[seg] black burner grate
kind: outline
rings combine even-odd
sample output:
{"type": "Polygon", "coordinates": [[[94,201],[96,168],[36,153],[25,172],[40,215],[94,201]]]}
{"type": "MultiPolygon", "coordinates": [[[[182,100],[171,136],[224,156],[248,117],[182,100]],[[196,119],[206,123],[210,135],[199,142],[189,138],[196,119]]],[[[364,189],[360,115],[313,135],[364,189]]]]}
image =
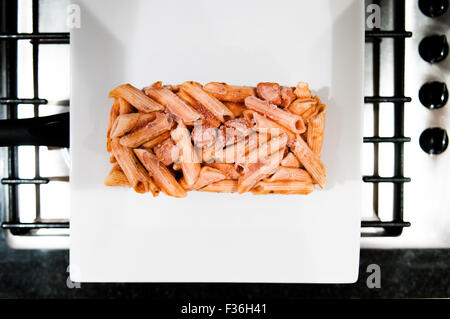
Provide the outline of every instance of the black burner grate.
{"type": "MultiPolygon", "coordinates": [[[[34,106],[34,116],[38,117],[39,106],[49,103],[46,99],[39,98],[38,94],[39,86],[39,70],[38,66],[39,46],[47,44],[69,44],[70,37],[69,33],[39,33],[39,0],[34,0],[32,5],[33,23],[33,33],[17,33],[18,27],[18,1],[0,0],[0,6],[2,23],[0,33],[0,40],[2,56],[2,73],[4,77],[2,85],[2,96],[0,99],[0,104],[7,108],[7,119],[17,119],[17,114],[18,106],[22,104],[30,104],[34,106]],[[33,48],[33,88],[34,96],[30,99],[25,99],[17,97],[17,40],[30,40],[33,48]]],[[[8,169],[8,177],[1,180],[1,183],[7,187],[8,191],[8,201],[6,207],[5,220],[2,224],[2,229],[9,229],[15,235],[29,234],[31,230],[38,229],[61,228],[69,228],[69,222],[53,222],[49,223],[37,221],[32,223],[26,223],[20,222],[18,206],[18,185],[25,184],[35,184],[36,199],[36,217],[38,217],[40,209],[39,205],[40,185],[49,183],[50,179],[39,176],[39,151],[37,147],[35,152],[36,158],[36,173],[34,178],[30,179],[19,178],[18,151],[18,147],[12,146],[7,150],[8,161],[7,165],[8,169]]]]}
{"type": "MultiPolygon", "coordinates": [[[[388,31],[376,30],[366,31],[366,42],[372,42],[372,58],[374,89],[374,96],[366,96],[364,100],[365,104],[373,104],[374,115],[379,123],[378,114],[380,103],[394,103],[394,137],[382,137],[378,136],[364,137],[364,143],[373,143],[375,157],[378,157],[378,143],[394,143],[394,176],[390,177],[382,177],[377,174],[362,177],[365,183],[373,183],[376,190],[379,183],[393,183],[393,189],[394,193],[393,200],[393,217],[391,221],[362,221],[362,227],[374,227],[383,230],[375,235],[382,236],[400,236],[404,227],[409,227],[411,223],[403,221],[403,195],[404,183],[410,182],[410,178],[404,176],[404,143],[412,140],[408,137],[404,137],[404,104],[411,101],[411,97],[404,97],[405,61],[405,39],[411,37],[412,33],[405,30],[405,2],[401,1],[393,0],[393,20],[394,30],[388,31]],[[384,38],[393,38],[394,44],[393,52],[394,74],[394,96],[379,96],[380,84],[380,45],[384,38]]],[[[374,158],[375,163],[374,172],[378,171],[377,159],[379,158],[374,158]]],[[[378,135],[378,129],[376,126],[374,135],[378,135]]],[[[372,234],[363,232],[363,236],[372,234]]],[[[380,4],[378,0],[375,4],[380,4]]],[[[375,191],[373,196],[377,196],[375,191]]]]}
{"type": "MultiPolygon", "coordinates": [[[[410,102],[411,98],[404,96],[405,46],[405,38],[411,37],[413,33],[405,31],[405,1],[394,1],[394,31],[376,30],[366,31],[366,42],[372,42],[374,75],[374,96],[366,96],[364,102],[368,104],[373,104],[375,114],[379,108],[380,103],[394,103],[395,133],[393,137],[382,137],[378,136],[364,137],[364,143],[373,143],[376,149],[379,143],[393,143],[395,147],[395,166],[394,177],[382,177],[377,174],[363,177],[363,181],[367,183],[393,183],[394,189],[394,203],[393,217],[391,221],[362,221],[362,228],[374,228],[382,231],[375,233],[366,233],[363,229],[363,236],[399,236],[404,228],[411,225],[403,220],[403,186],[411,180],[403,175],[404,142],[410,142],[410,138],[404,136],[404,103],[410,102]],[[380,44],[384,38],[393,38],[394,44],[394,96],[379,96],[380,44]]],[[[0,40],[2,56],[2,73],[5,77],[2,81],[2,96],[0,100],[0,104],[7,108],[7,119],[16,119],[18,104],[29,104],[34,105],[34,113],[37,118],[39,105],[48,104],[47,100],[38,96],[38,54],[40,45],[51,44],[70,44],[70,33],[40,33],[38,29],[39,23],[39,0],[33,0],[33,33],[17,33],[17,1],[0,0],[1,20],[0,40]],[[30,40],[33,46],[33,75],[34,97],[30,99],[22,99],[17,96],[17,41],[30,40]]],[[[8,147],[8,176],[0,181],[8,190],[8,201],[6,207],[5,220],[2,224],[2,229],[8,229],[14,234],[29,234],[32,229],[69,228],[69,222],[45,222],[21,223],[19,218],[17,186],[21,184],[35,184],[37,196],[40,185],[52,182],[48,179],[40,177],[38,168],[34,179],[18,179],[19,173],[17,147],[8,147]]],[[[40,152],[36,151],[37,162],[40,152]]],[[[36,216],[39,210],[36,206],[36,216]]]]}

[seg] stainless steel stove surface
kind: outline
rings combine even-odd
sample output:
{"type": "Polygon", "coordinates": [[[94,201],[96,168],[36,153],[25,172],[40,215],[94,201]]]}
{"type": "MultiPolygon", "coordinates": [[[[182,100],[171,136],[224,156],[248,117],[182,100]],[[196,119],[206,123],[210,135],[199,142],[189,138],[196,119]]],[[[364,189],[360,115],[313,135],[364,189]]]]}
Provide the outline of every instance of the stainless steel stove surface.
{"type": "MultiPolygon", "coordinates": [[[[425,15],[419,8],[418,1],[405,1],[406,7],[406,30],[412,31],[412,37],[406,40],[405,52],[405,95],[412,97],[412,102],[405,106],[405,136],[411,137],[411,142],[405,145],[405,158],[404,163],[405,175],[413,180],[404,187],[404,218],[411,223],[411,227],[405,228],[401,236],[393,238],[362,238],[362,247],[395,248],[450,248],[450,198],[449,194],[450,184],[450,153],[449,149],[438,155],[430,155],[424,152],[420,146],[419,140],[423,131],[429,128],[438,127],[450,133],[449,102],[441,108],[431,110],[423,105],[419,98],[419,91],[424,84],[435,81],[450,85],[450,57],[445,57],[442,61],[431,64],[423,59],[419,53],[419,45],[424,38],[434,35],[445,36],[450,40],[450,14],[449,9],[441,16],[431,18],[425,15]]],[[[381,105],[380,124],[381,135],[392,136],[391,126],[386,124],[392,122],[392,105],[381,105]]],[[[390,71],[394,62],[388,59],[383,65],[383,70],[386,74],[380,82],[383,95],[393,94],[389,90],[392,86],[389,82],[391,78],[390,71]]],[[[392,164],[389,160],[390,156],[381,155],[379,162],[386,175],[392,174],[392,164]]],[[[430,3],[446,3],[448,9],[448,1],[420,1],[425,8],[430,3]]],[[[438,57],[445,48],[429,49],[435,51],[438,57]]],[[[391,208],[387,205],[381,204],[388,214],[391,208]]],[[[385,196],[379,196],[386,199],[391,192],[387,190],[385,196]]],[[[435,99],[442,100],[442,94],[437,94],[435,99]]],[[[369,127],[370,123],[365,122],[365,130],[369,127]]],[[[379,153],[391,151],[387,149],[379,153]]]]}
{"type": "MultiPolygon", "coordinates": [[[[416,1],[405,1],[405,30],[412,32],[412,37],[405,39],[404,96],[413,98],[411,102],[404,105],[404,137],[411,137],[411,141],[404,143],[404,171],[402,176],[395,176],[401,159],[396,156],[396,143],[384,143],[372,142],[364,144],[362,176],[400,177],[405,183],[403,189],[403,202],[399,201],[397,182],[362,182],[364,190],[362,220],[366,222],[385,222],[402,235],[393,237],[386,237],[382,227],[363,228],[362,247],[392,248],[399,247],[450,247],[450,200],[447,189],[450,185],[450,150],[431,156],[423,151],[419,144],[420,135],[426,128],[437,127],[449,130],[448,105],[431,110],[421,104],[418,95],[423,84],[432,80],[450,84],[450,57],[433,65],[423,60],[418,51],[419,44],[425,36],[436,34],[450,36],[450,13],[446,12],[443,16],[431,18],[423,14],[416,1]],[[399,207],[403,209],[403,216],[399,215],[399,207]],[[412,226],[403,228],[410,222],[412,226]]],[[[28,179],[43,177],[50,182],[43,184],[18,184],[18,223],[32,223],[38,221],[60,225],[69,221],[69,200],[68,181],[70,158],[68,149],[27,146],[19,146],[18,151],[19,178],[28,179]]],[[[43,105],[19,104],[17,116],[23,118],[48,115],[68,111],[69,92],[69,45],[47,43],[39,45],[39,65],[33,76],[33,44],[29,41],[18,41],[17,97],[32,99],[36,97],[45,98],[49,102],[43,105]],[[37,92],[35,85],[37,79],[39,86],[37,92]]],[[[392,97],[396,95],[395,68],[399,66],[395,36],[375,38],[366,42],[366,96],[392,97]],[[374,59],[379,59],[379,72],[375,68],[374,59]],[[378,44],[380,57],[374,55],[378,44]]],[[[398,129],[399,114],[393,110],[399,104],[391,103],[366,103],[365,108],[364,137],[398,137],[398,129]]],[[[8,244],[14,248],[69,248],[69,229],[55,228],[12,233],[10,229],[5,229],[8,244]]],[[[35,2],[39,12],[39,32],[54,33],[64,33],[69,31],[66,23],[69,1],[53,0],[35,2]]],[[[18,33],[33,33],[33,28],[33,0],[18,1],[18,33]]],[[[366,1],[366,5],[374,3],[382,9],[380,30],[395,30],[394,1],[366,1]]],[[[8,177],[8,150],[1,147],[0,170],[8,177]]],[[[2,210],[5,214],[4,220],[9,222],[6,187],[2,187],[2,210]]]]}
{"type": "MultiPolygon", "coordinates": [[[[25,183],[17,186],[17,198],[18,220],[12,221],[17,223],[50,222],[69,222],[69,177],[70,157],[68,149],[28,146],[18,146],[17,151],[18,179],[33,179],[41,177],[49,181],[42,184],[25,183]]],[[[45,116],[69,111],[70,80],[69,75],[69,46],[65,44],[42,43],[38,47],[38,52],[33,52],[33,41],[23,40],[17,42],[17,96],[24,99],[32,99],[36,96],[43,97],[49,102],[41,105],[22,104],[17,107],[17,118],[21,119],[39,116],[45,116]],[[33,69],[33,58],[37,63],[37,68],[33,69]]],[[[16,231],[14,236],[10,230],[6,230],[6,238],[9,245],[14,248],[68,248],[69,242],[69,229],[36,229],[29,232],[16,231]]],[[[39,1],[38,9],[39,13],[39,32],[69,32],[66,23],[66,11],[69,1],[39,1]]],[[[17,32],[27,34],[36,31],[33,22],[33,0],[20,0],[17,5],[17,32]]],[[[8,176],[7,161],[1,161],[3,176],[8,176]]],[[[2,158],[7,158],[7,149],[1,148],[4,153],[2,158]]]]}

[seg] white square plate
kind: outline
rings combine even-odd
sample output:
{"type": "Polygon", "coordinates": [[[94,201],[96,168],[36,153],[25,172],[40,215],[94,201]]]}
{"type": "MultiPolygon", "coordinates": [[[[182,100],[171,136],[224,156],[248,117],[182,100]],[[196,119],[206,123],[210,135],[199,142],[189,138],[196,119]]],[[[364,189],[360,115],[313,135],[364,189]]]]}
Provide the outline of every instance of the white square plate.
{"type": "Polygon", "coordinates": [[[362,133],[364,21],[363,0],[329,0],[315,1],[281,0],[218,1],[209,0],[171,1],[141,0],[130,1],[84,0],[74,2],[81,7],[81,27],[71,31],[71,63],[72,81],[71,114],[71,244],[70,259],[72,280],[84,282],[262,282],[344,283],[356,281],[358,273],[360,228],[361,194],[360,154],[362,142],[362,133]],[[272,81],[294,86],[299,80],[306,81],[328,106],[325,139],[322,158],[328,170],[328,186],[307,196],[211,194],[191,192],[186,199],[176,199],[165,196],[140,195],[129,189],[104,187],[103,180],[110,170],[109,157],[105,150],[107,124],[112,101],[107,98],[108,92],[117,85],[129,82],[140,88],[158,80],[173,84],[188,80],[201,82],[220,81],[235,84],[255,85],[262,81],[272,81]]]}

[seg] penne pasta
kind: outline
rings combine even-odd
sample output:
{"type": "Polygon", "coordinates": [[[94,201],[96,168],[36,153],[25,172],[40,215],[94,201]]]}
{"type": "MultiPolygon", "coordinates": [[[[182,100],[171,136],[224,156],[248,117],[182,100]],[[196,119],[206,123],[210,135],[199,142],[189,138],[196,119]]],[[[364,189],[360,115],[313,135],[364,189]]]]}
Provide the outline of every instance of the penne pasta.
{"type": "Polygon", "coordinates": [[[113,125],[120,113],[120,105],[118,99],[115,99],[110,111],[110,118],[107,133],[107,152],[111,152],[111,133],[112,127],[113,125]]]}
{"type": "Polygon", "coordinates": [[[121,137],[119,142],[124,146],[134,148],[138,147],[147,142],[153,139],[171,128],[173,124],[166,115],[157,112],[155,120],[149,123],[142,128],[121,137]]]}
{"type": "Polygon", "coordinates": [[[207,123],[211,126],[216,128],[220,126],[221,122],[206,108],[201,104],[198,102],[183,90],[182,89],[178,91],[177,96],[188,104],[194,109],[201,114],[206,123],[207,123]]]}
{"type": "Polygon", "coordinates": [[[246,108],[244,103],[226,102],[224,103],[226,106],[226,107],[233,113],[235,117],[240,117],[247,108],[246,108]]]}
{"type": "Polygon", "coordinates": [[[186,103],[170,90],[163,87],[159,88],[148,87],[144,89],[145,94],[167,108],[170,113],[174,115],[177,119],[182,120],[185,124],[194,122],[202,117],[202,115],[186,103]]]}
{"type": "Polygon", "coordinates": [[[216,182],[212,183],[202,188],[198,189],[198,191],[206,192],[223,193],[233,193],[237,192],[237,188],[238,184],[237,180],[234,180],[226,179],[216,182]]]}
{"type": "Polygon", "coordinates": [[[155,184],[165,193],[170,196],[179,198],[184,197],[187,195],[186,191],[181,186],[170,172],[158,159],[151,151],[143,149],[135,149],[134,152],[140,161],[150,174],[154,180],[155,184]]]}
{"type": "Polygon", "coordinates": [[[182,85],[182,89],[207,109],[222,123],[229,119],[234,118],[234,114],[221,102],[214,97],[205,92],[204,90],[191,82],[184,82],[182,85]]]}
{"type": "Polygon", "coordinates": [[[104,183],[105,186],[115,186],[130,187],[130,183],[127,178],[126,176],[118,164],[116,164],[111,170],[107,177],[105,178],[104,183]]]}
{"type": "Polygon", "coordinates": [[[221,163],[234,163],[239,161],[247,155],[250,151],[258,146],[258,143],[262,143],[267,141],[267,134],[252,134],[244,139],[239,141],[224,148],[215,151],[212,157],[216,162],[221,163]]]}
{"type": "Polygon", "coordinates": [[[306,182],[290,181],[286,181],[268,182],[262,181],[257,184],[251,191],[254,195],[275,194],[290,194],[305,195],[309,194],[314,191],[314,184],[306,182]]]}
{"type": "Polygon", "coordinates": [[[322,147],[323,142],[325,125],[326,109],[324,105],[320,105],[318,113],[311,117],[308,122],[307,141],[309,146],[315,155],[320,158],[322,147]]]}
{"type": "Polygon", "coordinates": [[[302,99],[305,98],[310,98],[311,96],[311,92],[307,83],[303,82],[299,82],[296,86],[296,88],[294,92],[297,97],[302,99]]]}
{"type": "Polygon", "coordinates": [[[316,105],[318,106],[323,105],[325,107],[326,107],[325,104],[322,103],[320,99],[316,94],[314,97],[313,95],[313,99],[316,101],[316,105]]]}
{"type": "Polygon", "coordinates": [[[168,89],[173,92],[176,93],[180,90],[181,85],[162,85],[162,87],[168,89]]]}
{"type": "Polygon", "coordinates": [[[306,128],[302,118],[301,117],[286,111],[285,111],[270,103],[259,99],[255,97],[249,97],[245,99],[245,104],[247,108],[254,110],[265,115],[295,133],[302,133],[306,131],[306,128]]]}
{"type": "Polygon", "coordinates": [[[237,158],[245,156],[246,142],[247,144],[246,140],[242,140],[234,144],[230,145],[225,148],[220,149],[215,151],[214,155],[213,153],[213,158],[216,162],[221,163],[235,163],[237,159],[237,158]]]}
{"type": "MultiPolygon", "coordinates": [[[[314,116],[319,113],[323,111],[327,112],[326,111],[326,105],[322,103],[319,97],[318,96],[314,96],[313,98],[316,102],[316,105],[315,110],[307,120],[313,116],[314,116]]],[[[325,113],[324,116],[326,116],[325,113]]]]}
{"type": "Polygon", "coordinates": [[[268,82],[260,83],[255,87],[230,85],[213,81],[203,86],[197,82],[190,81],[177,85],[165,85],[159,81],[141,90],[129,84],[120,85],[110,92],[109,96],[113,98],[107,134],[107,151],[111,153],[109,159],[113,167],[104,181],[105,186],[129,186],[139,193],[151,192],[156,197],[161,191],[172,197],[185,197],[189,191],[220,193],[287,194],[310,194],[317,184],[323,189],[326,184],[326,169],[320,159],[325,129],[326,107],[317,96],[312,96],[307,83],[299,82],[295,88],[268,82]]]}
{"type": "Polygon", "coordinates": [[[292,168],[280,166],[272,176],[266,179],[266,181],[270,182],[283,181],[295,181],[313,183],[313,181],[311,177],[307,171],[303,169],[297,168],[292,168]]]}
{"type": "Polygon", "coordinates": [[[247,86],[235,86],[229,85],[225,83],[211,82],[203,86],[203,90],[210,94],[216,98],[221,101],[232,102],[237,102],[235,103],[243,102],[249,96],[255,96],[255,88],[247,86]]]}
{"type": "Polygon", "coordinates": [[[307,99],[298,99],[294,100],[288,108],[289,111],[295,114],[300,116],[308,110],[310,109],[314,109],[314,108],[317,103],[314,99],[310,98],[305,98],[307,99]]]}
{"type": "Polygon", "coordinates": [[[232,180],[237,180],[240,176],[240,175],[235,165],[231,164],[223,163],[206,163],[205,166],[211,167],[220,171],[225,175],[227,179],[232,180]]]}
{"type": "Polygon", "coordinates": [[[294,143],[291,148],[292,152],[294,153],[301,163],[309,173],[315,182],[317,182],[321,188],[324,188],[326,184],[326,168],[320,160],[312,151],[301,137],[298,137],[294,143]]]}
{"type": "Polygon", "coordinates": [[[159,194],[161,190],[160,189],[155,183],[151,177],[149,179],[149,187],[151,194],[152,192],[153,197],[157,197],[159,194]]]}
{"type": "Polygon", "coordinates": [[[154,147],[165,140],[171,136],[170,131],[165,131],[165,132],[160,135],[159,135],[147,142],[141,145],[141,148],[152,148],[154,147]]]}
{"type": "Polygon", "coordinates": [[[181,88],[180,89],[176,94],[178,97],[188,104],[192,106],[197,103],[198,103],[194,98],[189,95],[186,91],[181,88]]]}
{"type": "Polygon", "coordinates": [[[202,188],[212,183],[220,181],[225,179],[227,177],[222,172],[216,169],[210,167],[206,167],[206,166],[201,168],[199,176],[197,180],[192,184],[188,184],[185,178],[184,177],[180,180],[180,184],[187,190],[194,190],[202,188]]]}
{"type": "Polygon", "coordinates": [[[125,84],[117,87],[109,93],[109,97],[117,98],[121,97],[141,112],[148,113],[156,111],[160,111],[164,109],[164,107],[147,96],[141,91],[129,84],[125,84]]]}
{"type": "Polygon", "coordinates": [[[305,123],[307,123],[311,117],[317,114],[318,110],[317,106],[313,106],[304,112],[301,116],[303,119],[305,123]]]}
{"type": "Polygon", "coordinates": [[[141,128],[156,118],[156,111],[151,113],[132,113],[119,115],[116,119],[111,129],[110,137],[120,137],[128,133],[137,128],[141,128]]]}
{"type": "Polygon", "coordinates": [[[118,98],[120,107],[120,112],[119,112],[121,115],[135,112],[136,110],[131,104],[124,99],[120,97],[118,98]]]}
{"type": "Polygon", "coordinates": [[[268,157],[262,162],[255,163],[249,164],[247,172],[239,178],[238,183],[238,193],[242,194],[243,193],[248,191],[256,185],[259,181],[268,176],[274,173],[279,165],[283,157],[284,149],[282,149],[268,157]]]}
{"type": "MultiPolygon", "coordinates": [[[[159,89],[164,88],[170,90],[170,91],[175,93],[179,91],[180,87],[180,85],[173,85],[169,84],[165,85],[162,84],[162,81],[157,81],[151,85],[151,87],[159,89]]],[[[144,87],[143,91],[145,91],[145,87],[144,87]]]]}
{"type": "Polygon", "coordinates": [[[120,144],[118,138],[114,138],[111,142],[111,146],[112,152],[116,159],[122,170],[126,176],[131,186],[136,192],[141,193],[145,193],[149,191],[150,187],[149,183],[150,177],[146,171],[138,161],[135,156],[131,148],[127,148],[120,144]]]}
{"type": "Polygon", "coordinates": [[[282,161],[281,164],[281,166],[286,167],[299,168],[300,166],[300,162],[292,152],[288,152],[288,153],[282,161]]]}
{"type": "Polygon", "coordinates": [[[256,112],[252,115],[255,123],[254,129],[261,133],[269,134],[272,136],[278,136],[283,133],[288,136],[288,145],[294,142],[297,136],[297,135],[288,129],[269,119],[263,116],[256,112]]]}
{"type": "Polygon", "coordinates": [[[249,164],[254,163],[260,162],[275,152],[285,148],[288,140],[287,135],[282,134],[279,136],[275,136],[267,142],[263,143],[249,152],[246,156],[242,157],[235,162],[239,165],[245,169],[249,164]]]}
{"type": "Polygon", "coordinates": [[[171,131],[171,136],[176,144],[180,151],[180,162],[185,181],[188,186],[193,185],[197,180],[199,176],[200,172],[200,163],[196,152],[192,144],[189,132],[185,126],[180,122],[175,130],[171,131]]]}

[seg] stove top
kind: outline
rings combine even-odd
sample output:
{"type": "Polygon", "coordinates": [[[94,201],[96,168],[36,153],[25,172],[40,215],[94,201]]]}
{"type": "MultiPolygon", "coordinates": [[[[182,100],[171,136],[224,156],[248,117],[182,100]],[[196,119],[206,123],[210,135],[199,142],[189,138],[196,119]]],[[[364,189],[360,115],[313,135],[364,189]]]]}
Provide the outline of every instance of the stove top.
{"type": "MultiPolygon", "coordinates": [[[[450,247],[450,200],[446,190],[450,185],[448,138],[448,86],[450,82],[450,61],[447,40],[450,36],[448,1],[405,1],[405,22],[402,18],[400,1],[366,1],[367,17],[380,9],[379,28],[367,29],[366,53],[365,90],[364,150],[362,176],[364,203],[362,214],[363,236],[361,242],[363,248],[415,248],[450,247]],[[400,53],[403,40],[405,44],[405,54],[400,53]]],[[[2,182],[10,188],[0,187],[0,195],[5,198],[0,207],[4,214],[4,226],[8,243],[12,248],[69,248],[69,182],[70,153],[67,148],[36,146],[20,146],[16,148],[0,148],[0,156],[5,159],[0,165],[5,177],[2,182]],[[11,176],[11,168],[16,164],[19,176],[11,176]],[[17,215],[10,216],[11,206],[16,204],[17,215]],[[11,198],[11,189],[15,189],[16,195],[11,198]]],[[[69,54],[67,17],[70,0],[49,0],[45,1],[18,1],[17,38],[25,39],[17,42],[17,95],[21,100],[1,101],[11,108],[0,109],[0,117],[20,119],[69,112],[69,54]],[[11,106],[17,104],[17,114],[11,106]]]]}
{"type": "MultiPolygon", "coordinates": [[[[449,194],[450,184],[450,152],[447,148],[448,142],[447,133],[450,129],[448,94],[447,87],[450,83],[450,59],[447,55],[448,51],[447,39],[450,39],[450,14],[448,8],[448,1],[405,1],[406,30],[412,31],[412,37],[405,42],[405,96],[412,96],[412,101],[405,106],[405,136],[411,137],[411,142],[404,145],[404,173],[413,180],[404,187],[404,218],[410,222],[411,226],[404,229],[401,236],[392,238],[362,238],[362,247],[391,248],[450,248],[450,198],[449,194]]],[[[392,164],[387,160],[391,157],[382,154],[393,150],[385,149],[380,151],[381,157],[379,161],[387,175],[392,174],[392,164]]],[[[384,105],[387,116],[381,115],[384,119],[379,129],[389,136],[389,126],[383,127],[392,114],[392,105],[384,105]]],[[[382,94],[389,94],[391,76],[388,74],[380,81],[382,94]]],[[[381,216],[388,216],[392,209],[388,203],[379,203],[381,216]]],[[[388,59],[383,65],[387,72],[395,62],[388,59]]],[[[380,190],[388,195],[392,190],[380,190]]],[[[370,214],[367,210],[366,216],[370,214]]]]}

